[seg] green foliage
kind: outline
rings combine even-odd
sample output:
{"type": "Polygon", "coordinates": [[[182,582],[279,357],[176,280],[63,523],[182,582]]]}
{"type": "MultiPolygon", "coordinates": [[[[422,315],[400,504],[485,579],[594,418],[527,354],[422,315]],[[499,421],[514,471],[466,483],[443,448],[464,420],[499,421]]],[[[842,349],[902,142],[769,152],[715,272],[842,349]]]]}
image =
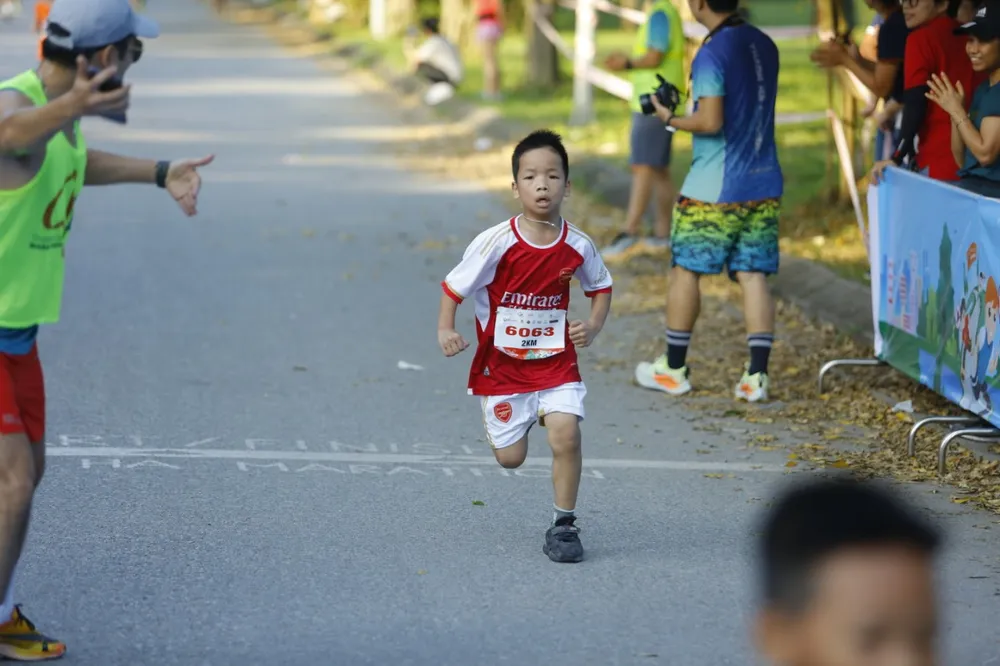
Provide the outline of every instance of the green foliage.
{"type": "MultiPolygon", "coordinates": [[[[417,0],[417,16],[418,20],[433,17],[440,17],[441,13],[441,0],[417,0]]],[[[364,0],[366,3],[370,0],[364,0]]]]}

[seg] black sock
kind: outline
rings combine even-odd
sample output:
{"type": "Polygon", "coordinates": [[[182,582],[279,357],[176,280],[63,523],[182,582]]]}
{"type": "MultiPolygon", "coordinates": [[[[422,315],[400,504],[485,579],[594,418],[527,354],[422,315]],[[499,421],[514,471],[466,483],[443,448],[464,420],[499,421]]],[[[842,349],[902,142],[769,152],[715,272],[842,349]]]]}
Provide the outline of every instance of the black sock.
{"type": "Polygon", "coordinates": [[[667,363],[669,368],[674,369],[679,369],[685,366],[688,347],[691,339],[691,332],[677,331],[668,328],[666,332],[667,346],[667,363]]]}
{"type": "Polygon", "coordinates": [[[748,372],[752,375],[760,372],[767,373],[768,369],[768,363],[774,337],[772,333],[752,333],[747,336],[750,356],[750,366],[748,372]]]}

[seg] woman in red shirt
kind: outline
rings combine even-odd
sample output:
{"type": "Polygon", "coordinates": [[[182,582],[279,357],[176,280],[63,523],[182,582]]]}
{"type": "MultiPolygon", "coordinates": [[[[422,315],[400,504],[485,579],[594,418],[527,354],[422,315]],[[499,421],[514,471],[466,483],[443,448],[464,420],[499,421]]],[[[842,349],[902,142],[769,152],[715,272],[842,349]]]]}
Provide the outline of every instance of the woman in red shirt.
{"type": "Polygon", "coordinates": [[[901,165],[904,160],[911,159],[917,170],[933,179],[945,181],[957,181],[959,165],[955,161],[951,148],[951,117],[937,105],[929,105],[926,96],[929,90],[928,83],[932,75],[944,73],[952,82],[961,82],[964,90],[974,90],[985,76],[974,72],[966,50],[967,37],[953,34],[959,23],[948,15],[950,0],[902,0],[902,7],[907,26],[911,31],[907,39],[903,65],[904,69],[903,113],[899,143],[892,159],[876,163],[871,176],[876,184],[886,166],[892,164],[901,165]]]}
{"type": "Polygon", "coordinates": [[[500,92],[499,42],[503,32],[503,9],[502,0],[476,0],[477,32],[479,38],[483,45],[484,50],[483,77],[484,75],[483,98],[489,101],[495,101],[499,98],[500,92]]]}

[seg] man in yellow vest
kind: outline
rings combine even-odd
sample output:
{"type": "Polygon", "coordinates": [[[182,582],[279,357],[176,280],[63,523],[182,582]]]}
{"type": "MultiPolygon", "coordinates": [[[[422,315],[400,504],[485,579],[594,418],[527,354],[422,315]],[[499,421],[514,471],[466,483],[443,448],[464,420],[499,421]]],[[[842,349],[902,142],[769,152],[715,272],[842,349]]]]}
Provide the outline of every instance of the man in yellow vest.
{"type": "Polygon", "coordinates": [[[637,32],[631,56],[620,53],[612,54],[606,61],[606,67],[613,71],[627,71],[634,90],[630,102],[631,117],[630,161],[633,177],[625,228],[601,254],[608,259],[621,255],[640,243],[639,228],[654,189],[657,203],[654,236],[645,240],[645,244],[656,249],[669,248],[671,216],[676,194],[669,171],[671,153],[672,133],[664,131],[663,123],[653,115],[643,115],[639,95],[651,93],[659,86],[658,74],[682,91],[685,87],[684,70],[684,43],[683,23],[677,8],[668,0],[647,0],[646,8],[647,20],[637,32]]]}
{"type": "Polygon", "coordinates": [[[120,82],[128,69],[141,56],[141,39],[159,36],[157,24],[134,13],[128,0],[55,0],[50,10],[40,66],[0,83],[0,600],[0,657],[20,661],[37,661],[60,658],[67,651],[65,645],[40,633],[13,602],[13,575],[27,531],[33,493],[43,475],[45,463],[45,389],[36,340],[39,325],[58,322],[63,289],[65,241],[73,220],[74,204],[83,186],[146,182],[166,189],[188,215],[195,215],[201,181],[196,169],[211,162],[212,157],[170,162],[129,158],[88,148],[79,126],[82,116],[105,116],[122,122],[129,103],[129,86],[120,82]]]}

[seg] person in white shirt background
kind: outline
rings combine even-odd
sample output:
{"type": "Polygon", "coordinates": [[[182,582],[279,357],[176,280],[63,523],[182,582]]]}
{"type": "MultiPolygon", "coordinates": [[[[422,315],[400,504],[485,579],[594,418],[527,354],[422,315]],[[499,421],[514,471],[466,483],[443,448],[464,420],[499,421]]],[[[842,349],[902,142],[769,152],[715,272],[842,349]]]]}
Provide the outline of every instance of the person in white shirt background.
{"type": "Polygon", "coordinates": [[[0,20],[9,21],[15,18],[21,14],[23,10],[21,0],[0,0],[0,20]]]}
{"type": "Polygon", "coordinates": [[[414,49],[410,44],[407,48],[407,57],[416,74],[431,84],[425,96],[425,102],[431,105],[439,103],[453,96],[456,89],[463,79],[464,70],[458,48],[439,33],[439,20],[435,18],[427,18],[422,21],[421,25],[425,38],[418,48],[414,49]]]}

